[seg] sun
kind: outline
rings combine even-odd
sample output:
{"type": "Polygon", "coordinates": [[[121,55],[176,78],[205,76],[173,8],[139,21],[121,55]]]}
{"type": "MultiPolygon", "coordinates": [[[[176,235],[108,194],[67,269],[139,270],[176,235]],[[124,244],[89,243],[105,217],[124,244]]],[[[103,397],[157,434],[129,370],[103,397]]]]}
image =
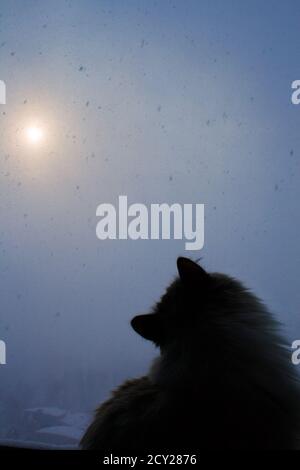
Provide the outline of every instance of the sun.
{"type": "Polygon", "coordinates": [[[39,143],[43,140],[44,134],[43,130],[41,127],[37,126],[31,126],[26,129],[26,133],[27,139],[30,143],[34,144],[38,144],[39,143]]]}

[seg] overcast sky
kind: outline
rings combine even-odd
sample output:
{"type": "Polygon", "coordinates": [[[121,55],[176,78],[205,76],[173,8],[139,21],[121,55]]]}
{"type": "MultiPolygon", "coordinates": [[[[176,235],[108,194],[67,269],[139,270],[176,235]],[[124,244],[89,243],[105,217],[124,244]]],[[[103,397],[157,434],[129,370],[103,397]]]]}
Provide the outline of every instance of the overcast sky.
{"type": "Polygon", "coordinates": [[[1,245],[0,283],[1,301],[0,336],[7,344],[7,366],[1,367],[0,374],[34,383],[46,375],[49,382],[73,366],[113,372],[113,381],[144,371],[155,349],[130,331],[129,320],[135,313],[147,311],[176,273],[176,257],[182,255],[203,258],[202,263],[208,270],[225,272],[240,278],[265,300],[287,326],[293,338],[300,338],[299,240],[300,236],[299,207],[299,134],[300,108],[291,104],[291,82],[299,78],[299,39],[300,5],[298,1],[247,1],[81,1],[3,0],[0,7],[0,77],[7,85],[7,104],[0,107],[0,173],[1,245]],[[116,204],[120,194],[128,195],[128,203],[205,203],[205,247],[199,252],[185,252],[184,241],[101,241],[96,238],[96,206],[105,202],[116,204]],[[44,141],[34,146],[24,138],[24,129],[37,121],[44,129],[44,141]]]}

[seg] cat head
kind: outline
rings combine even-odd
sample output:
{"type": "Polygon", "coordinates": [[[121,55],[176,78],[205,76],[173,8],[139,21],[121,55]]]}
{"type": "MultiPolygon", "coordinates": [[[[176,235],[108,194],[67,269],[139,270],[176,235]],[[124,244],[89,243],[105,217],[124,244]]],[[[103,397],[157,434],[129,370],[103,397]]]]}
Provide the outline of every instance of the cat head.
{"type": "Polygon", "coordinates": [[[167,289],[165,293],[150,313],[136,316],[132,319],[131,324],[134,330],[145,339],[150,340],[163,350],[168,345],[191,341],[199,343],[199,335],[201,335],[202,343],[212,335],[216,338],[219,331],[243,327],[250,328],[269,327],[271,318],[262,303],[238,281],[228,276],[217,273],[209,273],[198,264],[190,259],[180,257],[177,261],[178,276],[167,289]]]}
{"type": "Polygon", "coordinates": [[[209,274],[197,263],[187,258],[180,257],[177,261],[178,277],[167,289],[160,301],[156,304],[151,313],[136,316],[132,319],[131,324],[134,330],[144,338],[153,341],[156,345],[161,347],[168,343],[168,339],[177,338],[187,330],[191,329],[197,318],[205,309],[214,292],[215,288],[214,278],[209,274]]]}

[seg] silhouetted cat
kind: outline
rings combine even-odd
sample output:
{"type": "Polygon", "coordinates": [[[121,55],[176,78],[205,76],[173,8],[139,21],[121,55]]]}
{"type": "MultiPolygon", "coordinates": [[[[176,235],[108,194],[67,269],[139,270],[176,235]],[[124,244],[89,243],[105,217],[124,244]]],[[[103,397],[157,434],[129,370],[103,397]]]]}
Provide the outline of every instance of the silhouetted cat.
{"type": "Polygon", "coordinates": [[[299,420],[299,388],[295,370],[291,363],[287,344],[278,332],[278,324],[263,304],[238,281],[222,274],[209,274],[195,262],[185,258],[179,258],[177,262],[179,277],[171,285],[150,314],[136,316],[131,322],[133,329],[145,338],[154,342],[160,349],[160,355],[154,362],[147,376],[126,382],[115,391],[110,399],[101,405],[81,442],[82,448],[103,451],[141,453],[173,450],[179,453],[209,449],[286,449],[295,447],[299,420]]]}

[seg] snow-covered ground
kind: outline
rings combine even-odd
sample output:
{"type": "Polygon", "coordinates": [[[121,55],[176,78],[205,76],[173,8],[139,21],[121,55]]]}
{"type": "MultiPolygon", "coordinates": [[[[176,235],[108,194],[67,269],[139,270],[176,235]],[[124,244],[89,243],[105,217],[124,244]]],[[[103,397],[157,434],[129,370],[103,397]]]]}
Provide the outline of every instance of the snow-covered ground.
{"type": "Polygon", "coordinates": [[[76,448],[82,435],[91,419],[90,414],[79,412],[73,412],[57,407],[37,407],[25,409],[22,415],[22,427],[24,431],[20,434],[15,435],[13,434],[1,440],[1,444],[28,447],[53,448],[76,448]]]}
{"type": "Polygon", "coordinates": [[[16,447],[29,448],[27,449],[49,450],[78,450],[78,446],[76,445],[67,445],[51,444],[43,442],[17,439],[0,439],[0,446],[16,447]]]}

